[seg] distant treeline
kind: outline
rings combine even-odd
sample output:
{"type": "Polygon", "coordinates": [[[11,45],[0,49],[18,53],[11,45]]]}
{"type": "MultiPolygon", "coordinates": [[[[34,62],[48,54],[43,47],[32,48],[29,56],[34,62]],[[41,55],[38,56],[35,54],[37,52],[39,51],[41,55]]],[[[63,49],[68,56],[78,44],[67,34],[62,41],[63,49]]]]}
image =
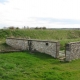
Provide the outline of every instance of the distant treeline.
{"type": "Polygon", "coordinates": [[[30,27],[26,26],[28,27],[24,26],[23,28],[11,26],[9,27],[5,27],[2,29],[48,29],[45,27],[30,27]]]}
{"type": "Polygon", "coordinates": [[[45,26],[41,27],[36,26],[38,27],[32,27],[26,26],[28,27],[25,26],[21,28],[19,27],[10,26],[8,27],[3,27],[3,29],[45,29],[43,30],[48,29],[52,30],[52,29],[56,30],[60,29],[61,30],[80,30],[80,28],[46,28],[45,26]]]}

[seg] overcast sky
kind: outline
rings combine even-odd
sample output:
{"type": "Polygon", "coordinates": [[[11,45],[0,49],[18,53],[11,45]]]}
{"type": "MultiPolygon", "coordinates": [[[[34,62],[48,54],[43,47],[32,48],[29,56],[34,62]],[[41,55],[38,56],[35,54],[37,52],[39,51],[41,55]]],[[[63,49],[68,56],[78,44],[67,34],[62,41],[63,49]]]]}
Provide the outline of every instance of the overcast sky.
{"type": "Polygon", "coordinates": [[[34,27],[39,26],[37,27],[46,26],[48,28],[75,28],[73,27],[78,28],[80,28],[80,0],[0,0],[0,28],[10,26],[21,27],[25,26],[34,27]]]}

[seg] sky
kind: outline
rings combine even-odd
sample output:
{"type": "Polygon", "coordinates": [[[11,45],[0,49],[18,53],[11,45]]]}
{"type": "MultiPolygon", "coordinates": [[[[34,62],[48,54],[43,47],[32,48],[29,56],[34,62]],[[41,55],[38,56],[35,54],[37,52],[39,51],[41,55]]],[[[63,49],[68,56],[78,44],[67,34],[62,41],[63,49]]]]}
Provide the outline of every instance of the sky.
{"type": "Polygon", "coordinates": [[[26,26],[31,27],[44,27],[44,26],[48,28],[80,28],[80,0],[0,0],[0,28],[12,26],[19,27],[21,28],[25,26],[28,27],[26,26]]]}

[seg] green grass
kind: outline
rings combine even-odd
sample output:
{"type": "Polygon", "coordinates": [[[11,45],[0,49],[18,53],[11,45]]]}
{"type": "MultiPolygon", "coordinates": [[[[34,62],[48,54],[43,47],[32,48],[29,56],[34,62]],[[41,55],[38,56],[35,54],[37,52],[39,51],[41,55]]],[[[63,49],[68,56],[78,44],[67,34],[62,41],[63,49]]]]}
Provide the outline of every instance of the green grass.
{"type": "Polygon", "coordinates": [[[47,40],[59,41],[61,46],[60,49],[63,50],[65,45],[65,43],[77,41],[80,41],[80,30],[60,30],[62,29],[58,30],[47,30],[49,29],[45,30],[41,30],[29,29],[17,29],[19,30],[15,29],[11,30],[9,29],[5,30],[1,29],[0,32],[0,41],[4,40],[3,41],[6,42],[4,41],[7,37],[11,37],[22,38],[29,38],[34,39],[47,40]]]}
{"type": "Polygon", "coordinates": [[[73,61],[69,63],[60,62],[59,60],[55,59],[48,55],[39,53],[35,53],[23,52],[13,52],[15,53],[10,53],[0,54],[0,80],[80,80],[80,59],[79,59],[75,61],[73,61]]]}
{"type": "Polygon", "coordinates": [[[53,40],[57,40],[70,39],[75,39],[80,37],[80,30],[47,30],[49,29],[45,30],[41,30],[29,29],[23,29],[15,30],[17,29],[13,30],[8,29],[6,30],[0,30],[0,38],[13,37],[23,37],[28,38],[29,37],[33,39],[42,39],[53,40]]]}

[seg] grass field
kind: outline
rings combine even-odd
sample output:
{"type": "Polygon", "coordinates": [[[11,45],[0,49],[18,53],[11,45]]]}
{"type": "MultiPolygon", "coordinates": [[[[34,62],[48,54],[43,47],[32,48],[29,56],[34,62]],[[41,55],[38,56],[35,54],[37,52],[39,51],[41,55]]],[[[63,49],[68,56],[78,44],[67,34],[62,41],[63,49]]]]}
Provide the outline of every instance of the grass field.
{"type": "Polygon", "coordinates": [[[69,63],[60,62],[59,60],[55,59],[50,56],[45,54],[37,53],[32,54],[28,52],[13,52],[15,53],[10,53],[0,54],[0,80],[80,80],[80,61],[79,59],[75,61],[73,61],[69,63]]]}
{"type": "MultiPolygon", "coordinates": [[[[33,54],[27,51],[25,52],[20,52],[8,53],[2,54],[1,52],[0,57],[0,80],[80,80],[80,59],[74,61],[68,62],[70,63],[65,62],[61,62],[57,59],[55,59],[48,55],[39,53],[33,53],[33,54]]],[[[5,43],[5,39],[8,37],[25,38],[37,39],[46,40],[54,40],[52,41],[56,40],[59,41],[61,46],[60,49],[63,50],[64,50],[64,47],[65,43],[77,41],[80,41],[80,30],[37,30],[29,29],[23,30],[25,29],[13,30],[8,29],[6,30],[0,30],[0,50],[3,49],[7,49],[11,47],[8,47],[5,43]]]]}
{"type": "Polygon", "coordinates": [[[60,30],[62,29],[58,30],[47,30],[49,29],[45,30],[41,30],[29,29],[18,29],[20,30],[14,29],[13,30],[7,29],[5,30],[1,29],[0,32],[0,40],[1,42],[5,42],[5,39],[8,37],[24,38],[38,39],[42,40],[46,40],[59,41],[60,43],[60,47],[61,45],[60,49],[63,50],[64,50],[65,46],[64,48],[65,44],[65,43],[77,41],[80,41],[80,30],[60,30]]]}

